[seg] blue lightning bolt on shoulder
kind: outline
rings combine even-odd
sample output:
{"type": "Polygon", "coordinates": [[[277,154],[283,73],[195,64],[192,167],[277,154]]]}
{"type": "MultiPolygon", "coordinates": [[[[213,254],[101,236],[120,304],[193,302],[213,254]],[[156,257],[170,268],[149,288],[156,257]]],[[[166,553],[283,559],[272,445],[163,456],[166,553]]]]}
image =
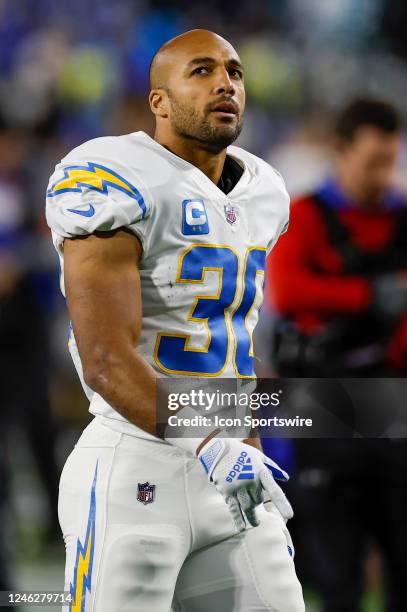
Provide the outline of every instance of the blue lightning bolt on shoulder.
{"type": "Polygon", "coordinates": [[[107,194],[110,187],[120,191],[136,201],[142,210],[144,218],[147,213],[147,208],[142,195],[138,189],[123,177],[116,172],[100,164],[88,162],[86,166],[77,165],[66,167],[63,172],[63,176],[50,187],[47,191],[47,197],[51,198],[69,192],[80,192],[89,189],[100,193],[107,194]]]}

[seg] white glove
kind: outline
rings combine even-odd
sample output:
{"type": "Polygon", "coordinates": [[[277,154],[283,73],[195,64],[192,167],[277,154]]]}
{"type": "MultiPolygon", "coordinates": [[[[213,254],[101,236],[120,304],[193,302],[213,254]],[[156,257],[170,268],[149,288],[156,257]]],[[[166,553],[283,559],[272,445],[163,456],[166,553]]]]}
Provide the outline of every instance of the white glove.
{"type": "Polygon", "coordinates": [[[286,481],[290,478],[278,465],[256,448],[232,438],[220,438],[216,437],[207,442],[199,451],[198,456],[210,479],[224,498],[227,504],[239,531],[246,530],[245,515],[248,522],[254,527],[260,523],[256,517],[255,508],[270,498],[285,520],[287,520],[293,516],[293,510],[284,493],[275,481],[275,479],[286,481]]]}

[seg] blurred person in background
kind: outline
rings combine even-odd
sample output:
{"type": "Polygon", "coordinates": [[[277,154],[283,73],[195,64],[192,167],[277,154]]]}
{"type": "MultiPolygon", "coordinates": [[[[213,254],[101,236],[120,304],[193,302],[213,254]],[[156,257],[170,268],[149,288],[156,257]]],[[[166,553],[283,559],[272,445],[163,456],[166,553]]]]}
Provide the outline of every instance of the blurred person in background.
{"type": "MultiPolygon", "coordinates": [[[[55,449],[56,429],[48,400],[48,381],[49,371],[48,348],[49,333],[47,313],[42,302],[43,283],[36,267],[37,254],[35,236],[29,217],[30,203],[25,200],[27,188],[25,173],[24,140],[20,131],[9,126],[3,121],[0,125],[0,356],[1,390],[0,409],[1,447],[11,441],[11,427],[16,426],[24,431],[44,489],[49,512],[47,537],[53,538],[59,531],[57,513],[58,475],[55,449]]],[[[3,462],[4,471],[9,467],[3,462]]]]}
{"type": "Polygon", "coordinates": [[[395,355],[389,350],[402,327],[407,304],[407,242],[405,232],[407,228],[407,212],[405,199],[390,188],[401,141],[401,121],[396,111],[390,105],[370,99],[359,99],[350,103],[339,115],[336,124],[336,165],[334,175],[326,180],[316,192],[294,202],[291,210],[290,231],[273,254],[268,271],[273,303],[281,316],[275,339],[275,356],[280,372],[309,376],[381,375],[397,371],[395,355]]]}
{"type": "MultiPolygon", "coordinates": [[[[290,229],[277,246],[268,263],[269,298],[279,317],[275,327],[273,350],[274,364],[279,375],[309,377],[354,377],[404,375],[407,370],[403,358],[407,350],[406,326],[407,308],[407,210],[405,200],[392,189],[392,180],[401,143],[401,119],[395,108],[381,100],[353,99],[339,114],[335,124],[336,158],[333,174],[313,193],[294,202],[291,211],[290,229]]],[[[405,441],[379,440],[318,440],[296,440],[296,459],[300,470],[294,480],[292,494],[296,509],[299,569],[321,594],[325,612],[353,612],[360,610],[363,587],[363,565],[367,543],[373,541],[379,546],[384,562],[387,590],[387,610],[393,612],[404,610],[407,599],[407,564],[403,547],[407,537],[407,493],[404,485],[407,466],[407,446],[405,441]]]]}

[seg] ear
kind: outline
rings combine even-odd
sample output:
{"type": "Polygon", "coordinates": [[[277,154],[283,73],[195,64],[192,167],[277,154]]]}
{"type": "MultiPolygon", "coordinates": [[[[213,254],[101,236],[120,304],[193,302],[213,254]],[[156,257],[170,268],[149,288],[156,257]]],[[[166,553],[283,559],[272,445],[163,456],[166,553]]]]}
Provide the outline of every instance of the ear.
{"type": "Polygon", "coordinates": [[[167,118],[168,116],[168,97],[167,92],[163,89],[152,89],[149,95],[149,102],[152,113],[158,117],[167,118]]]}

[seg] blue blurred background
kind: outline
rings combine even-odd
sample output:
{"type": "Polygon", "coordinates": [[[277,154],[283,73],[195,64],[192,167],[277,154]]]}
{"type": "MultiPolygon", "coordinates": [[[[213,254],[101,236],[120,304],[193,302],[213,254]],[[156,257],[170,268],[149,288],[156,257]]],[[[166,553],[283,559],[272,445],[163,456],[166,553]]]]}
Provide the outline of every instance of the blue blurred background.
{"type": "MultiPolygon", "coordinates": [[[[270,161],[283,174],[292,197],[314,187],[330,169],[329,125],[332,115],[350,96],[371,94],[387,98],[407,116],[407,4],[401,0],[264,0],[218,1],[91,0],[57,2],[50,0],[0,0],[0,327],[0,371],[2,395],[0,401],[0,536],[3,546],[3,583],[17,588],[62,588],[63,546],[56,519],[56,487],[61,466],[88,417],[86,404],[67,352],[67,313],[58,289],[58,265],[44,217],[44,196],[48,178],[58,160],[70,149],[91,137],[142,130],[152,134],[153,120],[147,105],[149,61],[157,48],[168,39],[195,26],[211,29],[232,41],[246,66],[248,103],[244,130],[238,144],[270,161]]],[[[373,551],[366,562],[366,611],[380,610],[380,563],[373,551]]],[[[404,141],[395,183],[407,193],[407,147],[404,141]]],[[[308,593],[307,611],[318,611],[318,593],[308,593]]]]}

